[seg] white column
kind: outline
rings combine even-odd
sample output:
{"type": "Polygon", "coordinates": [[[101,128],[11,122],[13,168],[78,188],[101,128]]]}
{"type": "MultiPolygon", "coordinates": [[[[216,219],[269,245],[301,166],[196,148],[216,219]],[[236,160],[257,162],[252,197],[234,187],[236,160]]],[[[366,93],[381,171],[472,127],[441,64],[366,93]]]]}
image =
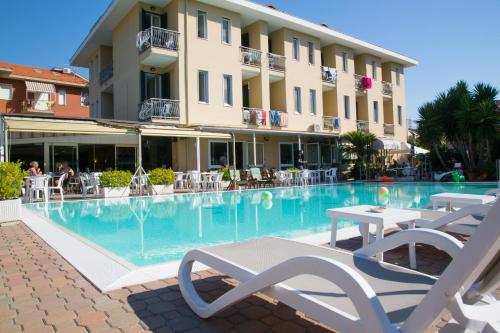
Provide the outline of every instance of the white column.
{"type": "Polygon", "coordinates": [[[257,162],[256,141],[256,136],[254,131],[253,134],[253,161],[254,167],[257,165],[256,160],[257,162]]]}
{"type": "Polygon", "coordinates": [[[298,143],[299,147],[298,147],[300,151],[301,147],[301,137],[299,134],[298,139],[298,143]]]}
{"type": "Polygon", "coordinates": [[[198,137],[196,137],[196,155],[197,171],[200,172],[201,172],[201,168],[200,153],[200,138],[198,137]]]}

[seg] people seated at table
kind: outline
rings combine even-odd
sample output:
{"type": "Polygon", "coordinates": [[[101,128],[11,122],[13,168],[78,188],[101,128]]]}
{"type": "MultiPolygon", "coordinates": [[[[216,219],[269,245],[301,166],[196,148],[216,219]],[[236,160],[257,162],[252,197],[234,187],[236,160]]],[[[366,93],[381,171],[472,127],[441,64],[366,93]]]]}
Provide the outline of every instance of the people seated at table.
{"type": "Polygon", "coordinates": [[[37,161],[33,161],[28,165],[30,166],[28,170],[29,174],[29,176],[36,177],[34,176],[39,176],[43,175],[43,173],[39,167],[39,165],[37,161]]]}

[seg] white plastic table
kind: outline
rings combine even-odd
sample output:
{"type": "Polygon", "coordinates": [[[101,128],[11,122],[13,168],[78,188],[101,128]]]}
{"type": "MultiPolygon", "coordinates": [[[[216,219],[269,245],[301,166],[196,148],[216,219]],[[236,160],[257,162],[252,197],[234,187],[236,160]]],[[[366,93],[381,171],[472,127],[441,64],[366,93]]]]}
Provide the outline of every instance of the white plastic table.
{"type": "Polygon", "coordinates": [[[447,211],[451,211],[453,206],[460,207],[475,204],[486,204],[495,201],[496,197],[489,195],[466,194],[460,193],[441,193],[439,194],[431,195],[430,198],[433,204],[433,209],[437,209],[440,204],[444,204],[447,211]]]}
{"type": "MultiPolygon", "coordinates": [[[[376,206],[364,205],[354,206],[330,209],[327,210],[327,216],[331,218],[332,222],[331,237],[330,245],[333,249],[336,245],[338,219],[345,219],[357,221],[362,224],[363,247],[369,244],[369,224],[376,224],[376,239],[379,240],[384,237],[384,230],[386,226],[392,227],[397,223],[407,223],[409,228],[415,228],[415,220],[421,218],[421,212],[414,210],[408,210],[393,208],[387,208],[381,213],[371,212],[370,209],[376,206]]],[[[409,243],[410,267],[414,269],[416,266],[415,243],[409,243]]],[[[383,261],[383,252],[377,255],[378,260],[383,261]]]]}

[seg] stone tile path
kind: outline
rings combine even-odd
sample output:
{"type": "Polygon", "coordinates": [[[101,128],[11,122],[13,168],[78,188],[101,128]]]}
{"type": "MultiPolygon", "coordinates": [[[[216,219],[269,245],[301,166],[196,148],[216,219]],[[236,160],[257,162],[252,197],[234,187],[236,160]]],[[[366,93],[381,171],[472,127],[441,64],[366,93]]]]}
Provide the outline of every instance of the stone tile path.
{"type": "MultiPolygon", "coordinates": [[[[23,224],[16,224],[0,226],[0,333],[23,332],[149,332],[246,332],[250,333],[265,332],[332,332],[320,324],[305,318],[292,309],[282,304],[277,304],[263,295],[252,296],[213,318],[204,320],[197,317],[184,302],[178,287],[176,278],[168,279],[122,289],[107,293],[101,293],[57,253],[23,224]]],[[[207,300],[214,299],[232,287],[236,282],[213,271],[205,271],[195,274],[196,286],[207,300]]],[[[421,247],[417,250],[420,269],[431,274],[439,274],[451,259],[445,254],[431,248],[421,247]]],[[[386,260],[402,265],[408,265],[407,248],[400,248],[386,254],[386,260]]],[[[359,238],[339,242],[338,246],[348,249],[358,248],[361,242],[359,238]]],[[[444,318],[437,328],[446,322],[444,318]]]]}

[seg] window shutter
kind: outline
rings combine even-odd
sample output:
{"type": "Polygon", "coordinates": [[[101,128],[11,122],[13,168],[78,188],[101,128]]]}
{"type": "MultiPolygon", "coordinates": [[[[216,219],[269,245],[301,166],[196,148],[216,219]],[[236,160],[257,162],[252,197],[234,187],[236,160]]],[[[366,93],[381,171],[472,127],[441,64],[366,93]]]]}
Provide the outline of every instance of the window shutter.
{"type": "Polygon", "coordinates": [[[166,29],[168,29],[168,17],[166,13],[162,15],[161,16],[161,28],[166,29]]]}
{"type": "Polygon", "coordinates": [[[142,103],[145,99],[145,74],[142,70],[140,73],[140,91],[141,101],[142,103]]]}
{"type": "Polygon", "coordinates": [[[142,30],[145,30],[149,28],[150,27],[150,23],[148,19],[148,16],[146,15],[146,11],[143,9],[141,13],[141,20],[142,30]]]}
{"type": "Polygon", "coordinates": [[[162,96],[162,98],[167,99],[171,99],[170,90],[170,73],[166,73],[161,75],[162,96]]]}

